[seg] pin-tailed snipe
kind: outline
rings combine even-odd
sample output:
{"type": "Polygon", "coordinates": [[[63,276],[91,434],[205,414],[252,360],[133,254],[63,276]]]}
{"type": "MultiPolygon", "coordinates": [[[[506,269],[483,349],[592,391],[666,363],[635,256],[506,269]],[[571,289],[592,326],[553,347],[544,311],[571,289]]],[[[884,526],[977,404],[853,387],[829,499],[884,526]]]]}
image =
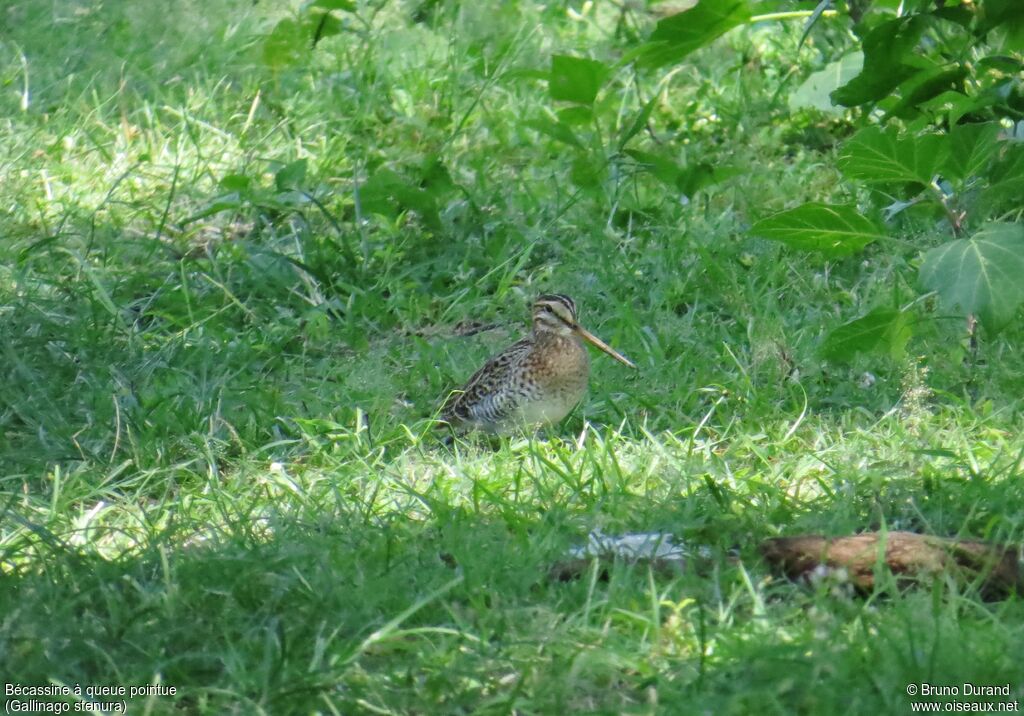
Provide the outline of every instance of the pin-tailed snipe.
{"type": "Polygon", "coordinates": [[[637,368],[634,364],[581,326],[578,321],[576,303],[563,294],[547,294],[537,297],[532,309],[532,330],[529,335],[491,358],[473,375],[462,389],[452,393],[441,408],[441,419],[451,426],[481,429],[493,432],[499,432],[521,425],[556,423],[568,414],[585,395],[589,374],[589,357],[582,340],[587,341],[627,366],[637,368]]]}

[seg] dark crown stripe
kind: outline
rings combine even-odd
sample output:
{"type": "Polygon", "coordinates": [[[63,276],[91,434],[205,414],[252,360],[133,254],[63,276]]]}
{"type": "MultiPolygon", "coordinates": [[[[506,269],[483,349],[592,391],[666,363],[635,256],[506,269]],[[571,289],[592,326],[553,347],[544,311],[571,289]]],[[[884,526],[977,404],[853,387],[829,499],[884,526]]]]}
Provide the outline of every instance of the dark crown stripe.
{"type": "Polygon", "coordinates": [[[543,294],[536,299],[535,304],[548,303],[556,303],[560,304],[566,308],[574,318],[577,316],[577,310],[575,302],[569,297],[563,294],[543,294]]]}

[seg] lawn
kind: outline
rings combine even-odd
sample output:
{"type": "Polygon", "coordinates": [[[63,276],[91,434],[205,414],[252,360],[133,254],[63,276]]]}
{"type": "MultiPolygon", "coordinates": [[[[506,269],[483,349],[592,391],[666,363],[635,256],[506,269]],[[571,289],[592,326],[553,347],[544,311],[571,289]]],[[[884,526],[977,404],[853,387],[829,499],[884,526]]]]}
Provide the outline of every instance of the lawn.
{"type": "Polygon", "coordinates": [[[547,80],[553,54],[592,57],[614,65],[659,19],[645,4],[417,1],[338,4],[314,49],[307,33],[322,16],[295,2],[14,0],[0,6],[0,411],[0,669],[6,700],[86,707],[124,705],[131,714],[554,714],[910,714],[913,703],[953,703],[949,698],[907,695],[913,688],[958,686],[960,706],[1012,703],[1024,693],[1024,605],[1017,595],[986,602],[977,583],[942,576],[902,589],[883,573],[875,591],[858,595],[839,582],[790,582],[764,564],[757,545],[771,536],[899,530],[1020,545],[1024,540],[1024,323],[969,335],[962,317],[946,316],[906,282],[922,251],[940,243],[930,217],[909,210],[892,219],[901,240],[842,257],[800,252],[749,233],[753,222],[802,202],[864,201],[835,168],[835,145],[854,133],[848,113],[793,110],[790,92],[854,42],[842,17],[825,17],[801,42],[810,3],[763,3],[804,13],[741,26],[658,75],[617,69],[590,109],[553,99],[547,80]],[[446,440],[433,426],[438,404],[489,356],[527,331],[531,300],[545,291],[572,295],[585,325],[640,366],[633,372],[594,350],[589,397],[561,424],[543,432],[446,440]],[[904,350],[825,360],[821,344],[834,327],[892,301],[927,304],[937,317],[919,324],[904,350]],[[669,533],[691,556],[676,572],[629,560],[594,560],[572,580],[553,579],[551,568],[592,534],[669,533]],[[677,164],[643,171],[623,160],[642,162],[669,151],[677,164]],[[1008,687],[1010,696],[964,696],[965,685],[1008,687]],[[68,696],[32,696],[13,687],[67,687],[68,696]]]}

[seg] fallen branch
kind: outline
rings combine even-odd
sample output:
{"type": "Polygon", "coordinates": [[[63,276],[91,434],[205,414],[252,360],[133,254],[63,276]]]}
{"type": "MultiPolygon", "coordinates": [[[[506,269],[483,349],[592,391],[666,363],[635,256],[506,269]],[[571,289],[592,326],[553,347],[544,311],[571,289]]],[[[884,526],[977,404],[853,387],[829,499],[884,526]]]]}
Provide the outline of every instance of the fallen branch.
{"type": "Polygon", "coordinates": [[[1017,551],[1007,546],[972,540],[950,539],[897,531],[884,533],[876,532],[833,538],[815,535],[773,538],[762,542],[759,548],[762,555],[770,565],[792,579],[810,578],[824,570],[841,570],[853,585],[862,591],[871,591],[875,585],[876,567],[882,560],[900,583],[946,574],[968,581],[978,580],[981,593],[985,598],[1000,598],[1015,590],[1024,593],[1024,580],[1017,551]]]}

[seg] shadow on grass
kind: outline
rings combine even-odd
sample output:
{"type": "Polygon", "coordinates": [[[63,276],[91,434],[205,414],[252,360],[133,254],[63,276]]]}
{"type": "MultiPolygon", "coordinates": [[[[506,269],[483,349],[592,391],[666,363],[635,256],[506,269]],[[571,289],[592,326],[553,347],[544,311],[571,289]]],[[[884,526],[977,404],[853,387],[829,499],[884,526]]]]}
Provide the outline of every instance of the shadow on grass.
{"type": "MultiPolygon", "coordinates": [[[[299,713],[319,709],[347,713],[381,710],[427,713],[598,711],[750,713],[878,713],[905,709],[907,683],[1022,685],[1018,666],[1024,654],[1024,610],[1016,598],[989,606],[941,581],[925,588],[862,600],[825,586],[812,590],[770,579],[748,549],[737,562],[720,541],[705,568],[666,577],[639,565],[614,564],[606,581],[549,582],[550,564],[578,539],[579,515],[567,510],[494,519],[462,508],[442,508],[430,519],[373,524],[351,517],[326,516],[313,522],[272,513],[218,530],[159,534],[130,556],[108,559],[54,543],[22,573],[6,573],[0,590],[2,671],[10,684],[127,685],[158,683],[177,688],[177,695],[150,698],[156,714],[181,708],[200,713],[299,713]]],[[[631,507],[651,522],[669,524],[683,516],[662,504],[633,499],[631,507]]]]}

